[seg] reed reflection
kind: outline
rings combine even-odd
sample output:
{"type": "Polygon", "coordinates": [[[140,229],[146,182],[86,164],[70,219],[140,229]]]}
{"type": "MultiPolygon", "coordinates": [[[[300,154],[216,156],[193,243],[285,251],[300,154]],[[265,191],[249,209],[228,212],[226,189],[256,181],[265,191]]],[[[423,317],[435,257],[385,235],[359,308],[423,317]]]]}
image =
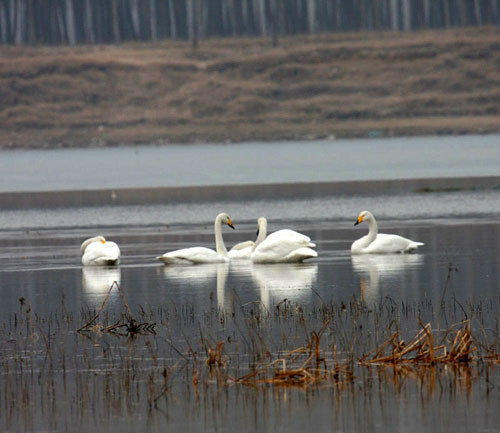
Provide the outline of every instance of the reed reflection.
{"type": "Polygon", "coordinates": [[[352,267],[355,272],[359,273],[361,277],[360,284],[361,297],[365,303],[370,304],[377,302],[380,298],[381,294],[380,292],[382,284],[387,284],[402,277],[410,270],[420,268],[424,261],[424,256],[419,254],[390,254],[370,255],[355,255],[351,256],[352,267]]]}

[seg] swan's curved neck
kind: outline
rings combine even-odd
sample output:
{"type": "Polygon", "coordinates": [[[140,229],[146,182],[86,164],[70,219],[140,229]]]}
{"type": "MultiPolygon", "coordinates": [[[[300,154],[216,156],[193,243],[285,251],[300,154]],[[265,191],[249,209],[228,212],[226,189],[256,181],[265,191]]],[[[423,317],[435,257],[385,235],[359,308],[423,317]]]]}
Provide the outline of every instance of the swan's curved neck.
{"type": "Polygon", "coordinates": [[[375,239],[377,236],[378,232],[378,228],[377,223],[374,217],[372,216],[365,221],[367,222],[369,227],[369,231],[368,236],[371,241],[375,239]]]}
{"type": "Polygon", "coordinates": [[[224,243],[221,228],[221,218],[223,218],[219,215],[216,219],[214,225],[215,236],[216,250],[217,253],[226,257],[228,256],[228,253],[224,243]]]}
{"type": "Polygon", "coordinates": [[[85,241],[81,244],[81,254],[83,255],[87,247],[92,243],[99,241],[100,237],[99,236],[95,236],[97,237],[90,238],[85,241]]]}
{"type": "Polygon", "coordinates": [[[259,222],[258,230],[259,232],[256,240],[252,249],[253,252],[259,244],[267,237],[267,220],[263,219],[262,218],[259,222]]]}

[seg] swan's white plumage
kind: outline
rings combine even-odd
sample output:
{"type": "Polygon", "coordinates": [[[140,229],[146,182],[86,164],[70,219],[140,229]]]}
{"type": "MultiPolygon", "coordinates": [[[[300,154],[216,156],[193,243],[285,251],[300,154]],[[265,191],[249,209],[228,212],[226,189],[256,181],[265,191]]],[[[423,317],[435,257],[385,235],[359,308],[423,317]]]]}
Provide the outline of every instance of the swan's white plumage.
{"type": "Polygon", "coordinates": [[[368,211],[363,211],[360,214],[355,224],[356,225],[362,222],[367,222],[369,226],[369,234],[353,242],[351,249],[351,254],[370,254],[405,253],[411,253],[424,244],[421,242],[416,242],[398,235],[390,234],[384,234],[378,233],[378,228],[377,223],[373,215],[368,211]]]}
{"type": "Polygon", "coordinates": [[[267,221],[265,217],[260,217],[257,221],[258,225],[257,234],[257,238],[255,242],[251,241],[247,241],[236,244],[228,253],[229,258],[233,260],[236,259],[251,259],[252,254],[257,245],[261,243],[265,239],[267,235],[267,221]]]}
{"type": "Polygon", "coordinates": [[[166,264],[192,264],[215,263],[225,262],[229,260],[228,258],[211,249],[204,247],[190,247],[166,253],[163,255],[156,258],[166,264]]]}
{"type": "Polygon", "coordinates": [[[230,227],[234,229],[229,215],[225,213],[220,213],[216,218],[214,224],[216,247],[215,251],[205,247],[196,247],[186,248],[166,253],[163,255],[156,258],[165,264],[192,264],[215,263],[225,262],[229,261],[229,256],[222,237],[221,226],[222,223],[229,225],[230,227]]]}
{"type": "MultiPolygon", "coordinates": [[[[265,239],[257,241],[251,254],[251,258],[254,263],[289,263],[300,262],[308,258],[317,257],[317,252],[312,249],[316,246],[309,237],[295,231],[287,229],[283,229],[269,235],[265,239]]],[[[267,230],[267,222],[263,216],[259,220],[259,237],[261,234],[261,225],[267,230]]]]}
{"type": "Polygon", "coordinates": [[[249,259],[255,242],[250,240],[248,241],[240,242],[232,247],[228,253],[229,259],[249,259]]]}
{"type": "Polygon", "coordinates": [[[82,261],[83,266],[95,266],[118,265],[120,262],[120,249],[116,243],[108,241],[107,242],[103,236],[98,236],[85,240],[81,245],[82,261]]]}

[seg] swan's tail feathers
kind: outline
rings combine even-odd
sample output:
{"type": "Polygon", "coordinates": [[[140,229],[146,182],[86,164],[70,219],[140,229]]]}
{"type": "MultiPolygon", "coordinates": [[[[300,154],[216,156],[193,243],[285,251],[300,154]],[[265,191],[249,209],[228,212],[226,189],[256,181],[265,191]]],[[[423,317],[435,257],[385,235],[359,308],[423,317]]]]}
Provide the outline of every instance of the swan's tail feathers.
{"type": "Polygon", "coordinates": [[[316,244],[312,242],[310,242],[305,246],[311,248],[317,247],[316,246],[316,244]]]}
{"type": "Polygon", "coordinates": [[[318,257],[318,253],[314,250],[310,248],[304,247],[298,249],[294,251],[293,255],[298,258],[299,262],[310,258],[318,257]]]}
{"type": "Polygon", "coordinates": [[[120,258],[112,257],[100,257],[96,259],[88,261],[84,260],[82,260],[82,264],[86,266],[115,266],[119,265],[120,261],[120,258]]]}
{"type": "Polygon", "coordinates": [[[409,252],[410,253],[416,251],[419,247],[424,245],[424,243],[420,242],[411,242],[405,250],[405,252],[409,252]]]}

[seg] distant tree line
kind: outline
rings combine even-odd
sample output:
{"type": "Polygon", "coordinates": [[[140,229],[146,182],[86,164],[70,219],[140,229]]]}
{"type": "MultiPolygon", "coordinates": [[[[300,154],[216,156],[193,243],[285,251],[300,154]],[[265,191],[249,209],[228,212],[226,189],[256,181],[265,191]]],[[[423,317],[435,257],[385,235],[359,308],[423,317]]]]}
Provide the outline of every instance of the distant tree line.
{"type": "Polygon", "coordinates": [[[331,31],[342,31],[383,29],[404,30],[490,24],[499,24],[500,0],[0,0],[0,42],[14,44],[78,44],[109,43],[134,40],[190,39],[196,44],[199,38],[214,36],[252,35],[259,36],[273,36],[276,42],[279,35],[331,31]]]}

